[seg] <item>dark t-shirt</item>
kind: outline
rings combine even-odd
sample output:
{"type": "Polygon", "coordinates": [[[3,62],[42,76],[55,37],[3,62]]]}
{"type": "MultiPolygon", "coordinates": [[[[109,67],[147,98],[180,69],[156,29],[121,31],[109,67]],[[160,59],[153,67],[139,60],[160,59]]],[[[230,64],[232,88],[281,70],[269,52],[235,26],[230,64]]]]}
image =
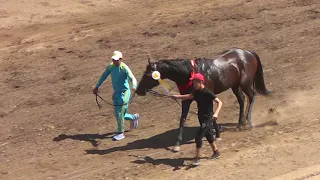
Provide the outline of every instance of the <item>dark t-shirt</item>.
{"type": "Polygon", "coordinates": [[[213,113],[213,101],[216,97],[213,92],[208,89],[209,88],[205,88],[201,90],[196,90],[192,92],[193,97],[194,95],[194,99],[197,103],[198,109],[198,118],[200,123],[203,123],[209,120],[212,120],[213,113]]]}

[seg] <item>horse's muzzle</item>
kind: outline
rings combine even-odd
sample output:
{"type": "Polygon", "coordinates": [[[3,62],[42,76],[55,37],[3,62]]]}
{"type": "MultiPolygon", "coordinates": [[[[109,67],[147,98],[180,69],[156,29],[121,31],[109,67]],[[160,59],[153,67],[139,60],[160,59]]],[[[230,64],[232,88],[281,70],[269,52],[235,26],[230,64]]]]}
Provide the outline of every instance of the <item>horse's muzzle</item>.
{"type": "Polygon", "coordinates": [[[145,90],[136,91],[136,94],[139,96],[145,96],[146,94],[146,90],[147,92],[146,88],[145,90]]]}

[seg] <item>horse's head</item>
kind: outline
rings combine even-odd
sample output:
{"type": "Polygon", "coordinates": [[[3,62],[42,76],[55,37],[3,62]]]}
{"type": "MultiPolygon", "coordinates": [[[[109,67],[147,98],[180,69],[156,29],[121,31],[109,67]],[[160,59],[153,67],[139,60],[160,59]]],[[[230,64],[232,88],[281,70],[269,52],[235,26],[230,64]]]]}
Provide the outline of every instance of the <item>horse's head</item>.
{"type": "Polygon", "coordinates": [[[158,62],[152,62],[151,63],[150,58],[148,58],[148,64],[140,82],[139,83],[138,87],[136,91],[136,93],[140,96],[144,96],[148,90],[153,88],[160,84],[159,83],[158,80],[153,79],[152,74],[155,71],[159,71],[158,66],[158,62]]]}
{"type": "Polygon", "coordinates": [[[194,70],[190,60],[186,59],[166,59],[168,60],[163,59],[159,61],[155,62],[151,62],[149,56],[148,60],[148,64],[145,71],[143,76],[136,91],[137,95],[145,95],[147,91],[159,85],[159,81],[152,78],[152,74],[154,71],[158,71],[160,73],[161,79],[169,79],[174,82],[179,86],[183,86],[189,83],[190,73],[194,70]]]}

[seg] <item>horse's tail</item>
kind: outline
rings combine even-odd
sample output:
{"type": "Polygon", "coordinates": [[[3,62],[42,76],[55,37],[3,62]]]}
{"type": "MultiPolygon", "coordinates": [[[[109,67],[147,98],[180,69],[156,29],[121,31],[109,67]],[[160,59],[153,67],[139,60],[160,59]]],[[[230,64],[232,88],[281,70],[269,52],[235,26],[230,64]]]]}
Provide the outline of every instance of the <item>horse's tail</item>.
{"type": "Polygon", "coordinates": [[[261,61],[259,57],[255,52],[251,51],[250,51],[255,57],[257,60],[257,70],[255,76],[254,83],[254,87],[257,92],[262,95],[266,96],[271,94],[272,93],[268,90],[267,90],[264,80],[264,75],[261,61]]]}

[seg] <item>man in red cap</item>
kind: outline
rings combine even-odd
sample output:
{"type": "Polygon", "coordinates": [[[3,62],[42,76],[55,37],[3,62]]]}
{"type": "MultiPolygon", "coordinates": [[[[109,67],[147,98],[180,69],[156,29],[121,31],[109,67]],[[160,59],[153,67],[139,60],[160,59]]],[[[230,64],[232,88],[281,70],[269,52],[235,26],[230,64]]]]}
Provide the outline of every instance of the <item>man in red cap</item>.
{"type": "Polygon", "coordinates": [[[197,102],[198,112],[198,116],[200,127],[197,132],[195,137],[196,147],[196,154],[194,162],[191,164],[196,166],[200,165],[200,152],[202,145],[202,138],[205,136],[211,147],[213,151],[213,155],[209,159],[218,159],[220,156],[213,134],[213,130],[212,129],[213,123],[217,118],[219,113],[222,106],[222,102],[207,88],[206,88],[204,84],[205,78],[201,73],[197,73],[189,80],[193,80],[193,85],[195,90],[190,94],[182,95],[173,95],[169,97],[176,99],[193,99],[197,102]],[[215,112],[213,110],[213,101],[217,103],[218,105],[215,112]]]}

